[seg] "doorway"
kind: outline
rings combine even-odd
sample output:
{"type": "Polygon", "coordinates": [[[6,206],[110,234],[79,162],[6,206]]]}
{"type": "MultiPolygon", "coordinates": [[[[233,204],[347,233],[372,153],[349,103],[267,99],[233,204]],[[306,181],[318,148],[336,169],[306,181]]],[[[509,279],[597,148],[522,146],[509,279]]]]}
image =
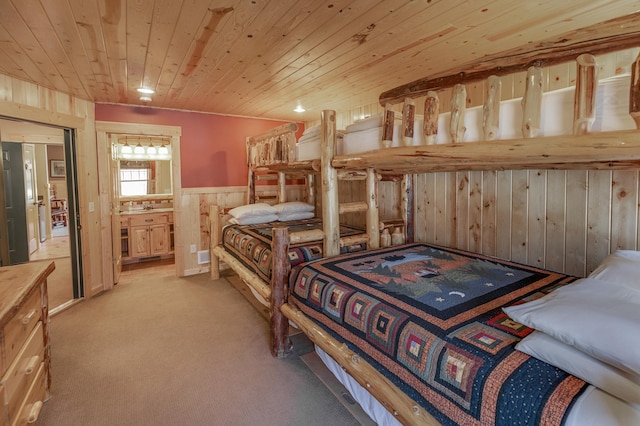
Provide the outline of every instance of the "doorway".
{"type": "Polygon", "coordinates": [[[29,262],[55,262],[56,268],[48,279],[49,306],[52,310],[66,305],[83,296],[79,250],[79,236],[77,232],[75,181],[75,143],[73,131],[43,124],[0,118],[0,133],[3,155],[3,186],[6,210],[9,239],[10,253],[8,265],[29,262]]]}
{"type": "Polygon", "coordinates": [[[100,192],[104,195],[104,205],[111,206],[109,214],[102,215],[101,228],[109,231],[109,239],[103,238],[103,253],[112,253],[111,258],[104,257],[103,269],[109,276],[105,281],[105,290],[111,289],[117,281],[122,268],[122,234],[121,210],[114,187],[117,183],[112,146],[119,137],[130,136],[165,138],[172,154],[171,168],[172,194],[173,204],[172,213],[175,232],[171,231],[174,240],[172,245],[176,248],[173,257],[176,276],[183,276],[184,267],[182,235],[178,230],[182,219],[179,206],[182,195],[180,167],[180,141],[182,129],[178,126],[144,124],[140,123],[108,122],[96,121],[96,133],[98,149],[98,171],[101,184],[100,192]]]}

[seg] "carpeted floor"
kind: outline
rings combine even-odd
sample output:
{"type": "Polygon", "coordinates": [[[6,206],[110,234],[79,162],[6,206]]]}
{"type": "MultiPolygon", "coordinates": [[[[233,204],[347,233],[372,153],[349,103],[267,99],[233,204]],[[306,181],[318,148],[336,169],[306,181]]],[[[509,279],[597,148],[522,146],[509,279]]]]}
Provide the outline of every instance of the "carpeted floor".
{"type": "Polygon", "coordinates": [[[206,274],[185,278],[174,278],[173,264],[162,267],[124,271],[119,284],[111,291],[83,302],[51,318],[52,372],[52,398],[44,404],[38,425],[353,425],[359,424],[297,356],[281,360],[272,358],[268,349],[268,323],[224,278],[211,282],[206,274]]]}

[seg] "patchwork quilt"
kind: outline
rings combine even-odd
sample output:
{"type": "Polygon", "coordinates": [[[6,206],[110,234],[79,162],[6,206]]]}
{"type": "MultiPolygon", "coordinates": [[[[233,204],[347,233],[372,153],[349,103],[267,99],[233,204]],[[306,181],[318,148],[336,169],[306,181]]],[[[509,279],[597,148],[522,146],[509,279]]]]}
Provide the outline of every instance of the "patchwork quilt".
{"type": "MultiPolygon", "coordinates": [[[[260,278],[269,284],[271,279],[272,259],[271,244],[273,227],[286,225],[290,232],[322,229],[322,221],[318,218],[283,222],[273,222],[254,225],[229,225],[224,228],[222,241],[224,248],[245,266],[256,273],[260,278]]],[[[322,241],[295,245],[291,245],[289,251],[289,261],[292,267],[306,261],[316,260],[322,257],[323,245],[322,241]]],[[[364,232],[359,228],[341,225],[340,230],[340,236],[346,236],[360,234],[364,232]]],[[[344,253],[364,250],[366,246],[358,244],[340,249],[344,253]]]]}
{"type": "Polygon", "coordinates": [[[501,307],[538,298],[559,286],[574,281],[573,277],[455,250],[422,244],[410,244],[323,259],[296,267],[290,275],[290,301],[337,339],[362,356],[443,424],[480,425],[562,425],[571,405],[587,386],[583,381],[543,362],[515,350],[514,345],[532,330],[510,319],[502,312],[501,307]]]}

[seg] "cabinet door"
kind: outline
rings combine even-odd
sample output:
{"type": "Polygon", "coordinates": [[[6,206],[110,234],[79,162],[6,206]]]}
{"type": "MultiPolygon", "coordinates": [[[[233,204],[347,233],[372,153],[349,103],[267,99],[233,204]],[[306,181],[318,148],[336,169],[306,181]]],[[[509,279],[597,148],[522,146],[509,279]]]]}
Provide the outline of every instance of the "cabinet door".
{"type": "Polygon", "coordinates": [[[149,226],[131,226],[130,245],[131,243],[130,252],[130,256],[135,258],[140,257],[149,257],[149,226]]]}
{"type": "Polygon", "coordinates": [[[158,225],[152,225],[149,227],[150,239],[150,255],[157,255],[166,254],[168,251],[168,233],[166,224],[160,224],[158,225]]]}

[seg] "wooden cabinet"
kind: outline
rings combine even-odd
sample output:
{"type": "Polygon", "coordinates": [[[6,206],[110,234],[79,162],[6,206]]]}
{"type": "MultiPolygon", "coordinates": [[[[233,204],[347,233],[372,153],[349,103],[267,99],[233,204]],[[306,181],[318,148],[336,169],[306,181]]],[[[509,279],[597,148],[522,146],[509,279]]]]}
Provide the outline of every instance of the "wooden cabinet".
{"type": "Polygon", "coordinates": [[[127,216],[127,224],[121,223],[121,226],[126,225],[121,231],[121,244],[123,248],[123,258],[138,259],[149,257],[169,255],[173,253],[173,215],[170,211],[169,213],[140,213],[127,216]]]}
{"type": "Polygon", "coordinates": [[[0,425],[25,425],[36,421],[43,404],[50,394],[50,349],[49,345],[47,293],[46,278],[56,268],[52,262],[47,265],[31,263],[0,268],[0,369],[2,376],[0,383],[0,425]]]}

